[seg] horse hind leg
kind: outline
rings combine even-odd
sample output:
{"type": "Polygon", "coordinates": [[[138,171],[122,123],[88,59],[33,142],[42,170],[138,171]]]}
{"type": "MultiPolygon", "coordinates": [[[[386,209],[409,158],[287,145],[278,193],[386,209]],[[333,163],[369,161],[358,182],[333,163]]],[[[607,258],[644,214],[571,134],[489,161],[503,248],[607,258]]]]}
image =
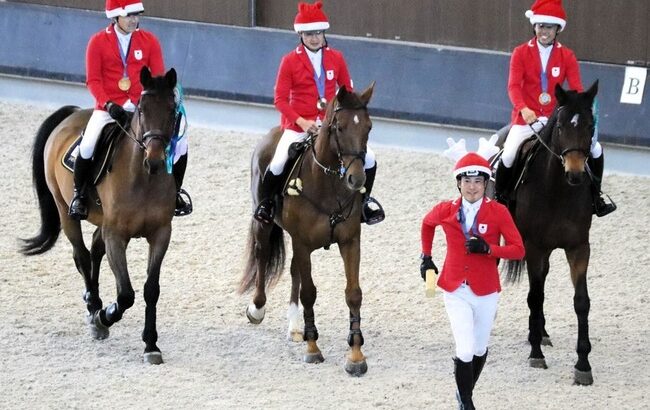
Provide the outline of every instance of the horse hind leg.
{"type": "Polygon", "coordinates": [[[295,342],[299,342],[303,341],[303,333],[302,324],[300,318],[299,296],[300,288],[300,273],[295,262],[295,259],[292,259],[291,268],[291,275],[292,283],[290,301],[289,307],[287,312],[288,326],[288,335],[287,333],[288,340],[295,342]]]}
{"type": "Polygon", "coordinates": [[[300,273],[300,301],[303,306],[303,313],[304,327],[303,340],[308,343],[303,359],[307,363],[320,363],[324,361],[322,353],[317,344],[318,336],[318,331],[315,322],[315,314],[313,309],[316,299],[317,291],[312,279],[311,272],[311,262],[310,257],[311,251],[305,247],[298,244],[297,241],[292,241],[293,249],[292,270],[294,269],[300,273]]]}
{"type": "Polygon", "coordinates": [[[527,299],[530,312],[529,319],[529,331],[528,340],[531,346],[531,351],[528,359],[530,367],[547,369],[547,365],[541,348],[545,325],[545,321],[543,312],[545,280],[549,270],[549,261],[550,251],[542,251],[531,246],[526,246],[527,264],[529,283],[529,291],[527,299]]]}
{"type": "Polygon", "coordinates": [[[91,336],[95,339],[106,339],[109,335],[109,328],[100,323],[96,323],[93,319],[98,311],[102,309],[103,303],[99,295],[99,277],[101,261],[105,253],[105,245],[101,235],[101,231],[98,227],[93,234],[93,238],[90,252],[91,262],[91,272],[89,280],[86,281],[86,291],[84,295],[84,299],[86,303],[88,311],[87,319],[91,336]]]}
{"type": "Polygon", "coordinates": [[[593,384],[592,370],[588,358],[591,348],[591,344],[589,338],[588,323],[588,319],[590,308],[590,300],[587,287],[587,270],[590,254],[590,247],[588,242],[577,249],[565,252],[570,266],[571,273],[571,277],[574,287],[574,309],[577,316],[578,324],[578,338],[576,350],[578,355],[578,359],[574,368],[574,383],[580,385],[589,385],[593,384]]]}

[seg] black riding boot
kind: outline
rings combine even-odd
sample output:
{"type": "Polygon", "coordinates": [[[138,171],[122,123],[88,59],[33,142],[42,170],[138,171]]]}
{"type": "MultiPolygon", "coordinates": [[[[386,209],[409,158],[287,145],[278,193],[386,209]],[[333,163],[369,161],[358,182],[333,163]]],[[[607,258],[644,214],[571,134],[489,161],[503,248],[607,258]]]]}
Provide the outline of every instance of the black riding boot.
{"type": "Polygon", "coordinates": [[[593,158],[589,157],[588,164],[592,172],[592,187],[593,209],[593,213],[600,217],[604,216],[618,209],[616,205],[613,201],[607,204],[602,196],[601,187],[604,168],[604,153],[598,158],[593,158]]]}
{"type": "Polygon", "coordinates": [[[254,214],[254,218],[260,222],[268,224],[273,223],[275,208],[275,203],[274,198],[282,181],[282,176],[275,176],[268,168],[264,174],[260,189],[260,202],[254,214]]]}
{"type": "Polygon", "coordinates": [[[454,358],[455,369],[454,370],[455,378],[458,390],[457,391],[457,398],[460,410],[474,410],[475,408],[472,399],[474,380],[473,362],[464,362],[457,358],[454,358]]]}
{"type": "Polygon", "coordinates": [[[509,201],[510,190],[510,181],[512,173],[512,169],[505,166],[502,161],[500,161],[497,168],[495,179],[495,190],[494,199],[503,204],[507,205],[509,201]]]}
{"type": "Polygon", "coordinates": [[[92,159],[85,159],[78,155],[77,156],[74,163],[73,179],[74,177],[74,190],[73,197],[70,204],[68,215],[75,220],[83,220],[87,219],[88,215],[87,199],[86,196],[88,178],[92,167],[92,159]]]}
{"type": "Polygon", "coordinates": [[[487,349],[485,354],[481,356],[474,356],[472,361],[473,367],[473,376],[474,374],[473,382],[473,386],[475,386],[478,379],[483,369],[488,353],[487,349]]]}
{"type": "Polygon", "coordinates": [[[173,173],[175,181],[177,193],[176,195],[175,216],[184,216],[192,213],[193,209],[193,206],[191,198],[185,190],[181,188],[187,165],[187,154],[183,154],[173,166],[173,173]]]}
{"type": "Polygon", "coordinates": [[[379,223],[385,219],[385,214],[382,207],[377,200],[370,196],[374,183],[377,166],[375,163],[375,166],[369,169],[365,170],[366,177],[365,190],[362,197],[363,208],[362,209],[362,221],[369,225],[379,223]]]}

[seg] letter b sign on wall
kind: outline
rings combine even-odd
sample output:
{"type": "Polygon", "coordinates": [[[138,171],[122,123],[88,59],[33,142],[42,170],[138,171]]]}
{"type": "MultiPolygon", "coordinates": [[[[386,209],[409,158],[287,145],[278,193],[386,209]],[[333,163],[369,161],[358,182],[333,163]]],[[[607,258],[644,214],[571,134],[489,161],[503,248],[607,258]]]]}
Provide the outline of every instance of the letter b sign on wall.
{"type": "Polygon", "coordinates": [[[621,103],[636,104],[641,104],[642,102],[647,73],[647,69],[642,67],[626,67],[624,81],[620,101],[621,103]]]}

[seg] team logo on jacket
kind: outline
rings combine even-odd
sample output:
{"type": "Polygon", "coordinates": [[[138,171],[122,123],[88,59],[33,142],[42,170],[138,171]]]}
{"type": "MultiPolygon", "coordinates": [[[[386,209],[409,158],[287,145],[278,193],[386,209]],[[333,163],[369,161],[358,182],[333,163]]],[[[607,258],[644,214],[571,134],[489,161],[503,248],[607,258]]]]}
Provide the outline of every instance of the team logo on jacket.
{"type": "Polygon", "coordinates": [[[479,233],[484,234],[487,232],[487,224],[478,224],[478,229],[479,233]]]}
{"type": "Polygon", "coordinates": [[[142,50],[134,50],[134,57],[137,59],[135,60],[140,60],[144,57],[143,56],[142,50]]]}
{"type": "Polygon", "coordinates": [[[553,77],[558,77],[560,74],[560,67],[552,67],[552,68],[551,72],[553,77]]]}
{"type": "Polygon", "coordinates": [[[326,73],[327,80],[333,80],[334,78],[334,70],[327,70],[326,73]]]}

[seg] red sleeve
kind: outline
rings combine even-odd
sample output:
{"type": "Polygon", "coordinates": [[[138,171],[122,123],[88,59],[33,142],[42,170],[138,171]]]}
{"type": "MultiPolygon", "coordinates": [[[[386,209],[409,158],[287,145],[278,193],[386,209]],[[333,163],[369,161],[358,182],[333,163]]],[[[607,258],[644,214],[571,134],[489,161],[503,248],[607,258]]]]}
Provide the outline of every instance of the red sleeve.
{"type": "Polygon", "coordinates": [[[163,57],[162,50],[160,43],[156,36],[150,33],[151,38],[150,42],[151,46],[151,51],[149,64],[149,68],[153,76],[161,76],[165,74],[165,70],[163,57]]]}
{"type": "Polygon", "coordinates": [[[421,246],[422,254],[429,256],[433,255],[432,254],[432,244],[434,237],[435,233],[435,229],[439,224],[440,219],[438,206],[435,206],[432,210],[427,213],[423,219],[421,227],[421,246]]]}
{"type": "Polygon", "coordinates": [[[523,258],[525,254],[525,250],[521,236],[514,222],[510,213],[504,205],[497,207],[499,213],[498,218],[501,222],[500,227],[501,234],[505,241],[505,245],[490,245],[491,257],[498,258],[513,260],[519,260],[523,258]]]}
{"type": "Polygon", "coordinates": [[[276,80],[274,96],[274,103],[279,112],[292,123],[295,123],[300,116],[290,105],[290,98],[292,83],[293,84],[291,66],[289,59],[290,55],[286,55],[281,61],[276,80]]]}
{"type": "Polygon", "coordinates": [[[571,50],[565,49],[566,75],[569,89],[574,90],[578,92],[584,92],[583,87],[580,75],[579,64],[575,55],[571,50]]]}
{"type": "Polygon", "coordinates": [[[513,52],[510,62],[508,85],[508,94],[515,110],[519,112],[519,111],[527,106],[524,100],[523,89],[525,67],[523,59],[523,47],[517,47],[513,52]]]}
{"type": "Polygon", "coordinates": [[[103,107],[109,99],[104,89],[103,83],[102,56],[102,46],[103,34],[94,34],[91,38],[88,44],[86,52],[86,83],[89,90],[99,106],[103,107]]]}

